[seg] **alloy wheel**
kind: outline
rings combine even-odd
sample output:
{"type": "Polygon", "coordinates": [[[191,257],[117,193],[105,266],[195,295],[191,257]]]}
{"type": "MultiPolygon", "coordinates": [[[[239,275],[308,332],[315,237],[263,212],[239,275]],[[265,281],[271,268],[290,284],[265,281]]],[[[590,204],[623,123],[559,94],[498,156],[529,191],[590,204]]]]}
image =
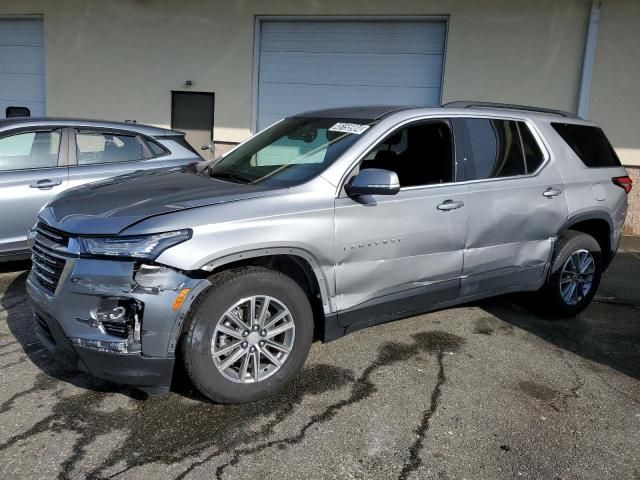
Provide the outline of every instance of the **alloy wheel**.
{"type": "Polygon", "coordinates": [[[595,260],[591,253],[588,250],[582,249],[572,253],[565,263],[560,276],[560,293],[563,301],[569,305],[576,305],[586,297],[592,288],[596,265],[595,260]]]}
{"type": "Polygon", "coordinates": [[[254,383],[262,381],[279,371],[289,356],[293,347],[295,336],[295,326],[292,315],[284,303],[273,297],[262,294],[242,299],[229,308],[218,321],[215,328],[211,345],[211,353],[215,366],[224,377],[236,383],[254,383]]]}

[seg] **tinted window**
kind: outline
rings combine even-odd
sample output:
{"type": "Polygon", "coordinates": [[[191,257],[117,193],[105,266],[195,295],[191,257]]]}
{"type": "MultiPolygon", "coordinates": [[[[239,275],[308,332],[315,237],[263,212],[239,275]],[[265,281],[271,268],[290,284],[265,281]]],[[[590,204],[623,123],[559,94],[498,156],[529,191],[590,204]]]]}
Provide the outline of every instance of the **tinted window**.
{"type": "Polygon", "coordinates": [[[156,157],[168,154],[170,152],[163,147],[157,143],[149,140],[147,140],[147,144],[152,153],[153,156],[156,157]]]}
{"type": "Polygon", "coordinates": [[[76,134],[76,144],[77,160],[79,165],[119,162],[140,160],[144,158],[144,154],[141,142],[134,136],[123,135],[106,132],[90,131],[78,131],[76,134]]]}
{"type": "Polygon", "coordinates": [[[57,165],[61,134],[61,130],[54,130],[50,131],[23,132],[7,136],[0,138],[0,171],[39,168],[54,167],[57,165]]]}
{"type": "Polygon", "coordinates": [[[522,122],[517,122],[523,146],[523,150],[525,157],[527,173],[532,173],[536,171],[544,161],[544,156],[538,144],[528,126],[522,122]]]}
{"type": "Polygon", "coordinates": [[[592,126],[556,123],[551,124],[556,131],[572,149],[587,167],[615,167],[622,166],[614,150],[600,128],[592,126]]]}
{"type": "Polygon", "coordinates": [[[452,182],[454,178],[452,143],[451,131],[447,123],[441,122],[426,122],[412,125],[393,133],[374,148],[363,161],[360,168],[378,168],[397,172],[401,187],[425,185],[452,182]]]}
{"type": "Polygon", "coordinates": [[[463,134],[467,161],[465,165],[468,180],[505,177],[524,175],[526,171],[519,132],[516,122],[512,121],[493,119],[466,119],[464,123],[465,127],[463,134]]]}

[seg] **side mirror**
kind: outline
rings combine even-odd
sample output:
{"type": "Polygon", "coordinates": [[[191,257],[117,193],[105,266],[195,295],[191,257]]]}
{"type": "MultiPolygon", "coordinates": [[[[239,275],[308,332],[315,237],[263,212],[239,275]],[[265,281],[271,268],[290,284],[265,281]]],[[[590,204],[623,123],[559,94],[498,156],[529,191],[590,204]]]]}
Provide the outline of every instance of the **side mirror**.
{"type": "Polygon", "coordinates": [[[345,191],[349,196],[368,195],[394,195],[398,193],[400,189],[400,183],[396,173],[388,170],[372,168],[368,168],[360,171],[345,187],[345,191]]]}

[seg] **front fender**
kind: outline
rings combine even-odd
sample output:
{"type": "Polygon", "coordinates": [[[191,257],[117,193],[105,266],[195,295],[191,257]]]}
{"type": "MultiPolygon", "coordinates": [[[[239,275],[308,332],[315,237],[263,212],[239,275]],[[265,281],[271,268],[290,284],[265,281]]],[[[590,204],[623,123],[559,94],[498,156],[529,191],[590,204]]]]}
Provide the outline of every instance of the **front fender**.
{"type": "Polygon", "coordinates": [[[330,265],[325,265],[324,268],[314,254],[303,248],[288,246],[279,246],[275,245],[271,247],[263,247],[240,251],[226,254],[205,263],[200,267],[202,270],[211,271],[232,263],[249,259],[263,257],[278,255],[286,255],[298,257],[308,265],[313,273],[318,283],[322,299],[323,309],[325,314],[329,314],[335,312],[335,307],[333,289],[333,271],[330,265]]]}

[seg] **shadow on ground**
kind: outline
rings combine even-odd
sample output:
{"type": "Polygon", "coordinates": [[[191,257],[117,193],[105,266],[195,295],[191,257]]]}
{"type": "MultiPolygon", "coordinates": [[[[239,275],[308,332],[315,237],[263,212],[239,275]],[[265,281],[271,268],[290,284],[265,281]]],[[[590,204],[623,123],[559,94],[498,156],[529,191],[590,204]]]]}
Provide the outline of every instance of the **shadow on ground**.
{"type": "Polygon", "coordinates": [[[499,319],[529,332],[563,349],[589,360],[608,366],[636,379],[640,379],[640,256],[634,252],[624,252],[618,254],[604,277],[595,300],[585,311],[576,318],[565,320],[551,320],[540,317],[521,307],[521,298],[517,296],[507,296],[491,299],[477,304],[482,308],[499,319]]]}
{"type": "MultiPolygon", "coordinates": [[[[116,391],[135,398],[146,398],[145,394],[139,391],[97,379],[87,374],[82,373],[56,362],[42,346],[34,333],[34,326],[31,311],[26,297],[25,286],[28,270],[17,276],[9,285],[0,299],[0,305],[7,313],[6,323],[16,342],[20,344],[28,359],[47,376],[59,381],[66,382],[81,388],[99,392],[111,392],[116,391]]],[[[28,264],[19,263],[17,266],[30,268],[28,264]]],[[[2,344],[8,346],[11,344],[6,342],[2,344]]]]}
{"type": "MultiPolygon", "coordinates": [[[[550,320],[541,318],[522,307],[519,296],[503,296],[481,302],[477,305],[501,320],[531,333],[567,351],[615,369],[636,379],[640,379],[640,254],[633,251],[619,253],[603,278],[596,300],[586,311],[577,318],[566,320],[550,320]]],[[[16,341],[20,343],[30,360],[46,374],[79,387],[96,391],[115,391],[137,398],[146,398],[142,392],[96,379],[89,375],[76,372],[55,362],[44,352],[33,332],[33,326],[24,288],[27,272],[23,272],[12,281],[0,299],[0,304],[7,313],[7,324],[16,341]]],[[[178,366],[172,388],[175,393],[196,400],[205,400],[193,387],[178,366]]],[[[2,265],[2,272],[29,268],[29,262],[13,262],[2,265]]]]}
{"type": "Polygon", "coordinates": [[[332,420],[343,408],[368,399],[378,390],[373,379],[380,368],[427,354],[435,358],[439,367],[437,382],[431,394],[431,406],[423,413],[416,442],[410,448],[409,459],[402,470],[404,478],[420,466],[419,451],[431,417],[438,405],[441,387],[446,379],[443,360],[445,353],[460,350],[465,339],[443,331],[432,330],[414,334],[411,341],[404,343],[386,342],[380,345],[377,356],[359,375],[349,369],[327,364],[308,365],[279,393],[265,400],[246,405],[230,406],[214,405],[204,401],[189,401],[183,397],[193,396],[191,392],[179,391],[179,395],[171,395],[124,403],[106,392],[131,393],[124,388],[115,387],[57,365],[41,348],[32,351],[32,345],[37,345],[23,288],[27,272],[17,276],[5,291],[0,303],[8,313],[7,323],[13,335],[30,359],[43,373],[37,374],[31,387],[14,395],[0,405],[0,414],[21,407],[21,398],[36,392],[46,392],[55,399],[50,413],[29,427],[0,444],[0,451],[11,449],[21,442],[46,432],[72,431],[75,435],[72,454],[62,462],[58,478],[73,478],[97,439],[103,435],[124,433],[119,443],[100,464],[93,467],[86,477],[94,478],[121,474],[143,464],[157,462],[172,464],[191,458],[176,478],[182,478],[199,466],[217,457],[225,455],[225,462],[217,467],[216,478],[222,478],[225,469],[256,453],[273,447],[283,450],[299,443],[318,425],[332,420]],[[320,394],[343,389],[345,393],[323,405],[292,432],[273,438],[277,430],[295,411],[307,396],[320,394]],[[62,395],[60,391],[61,380],[84,389],[79,393],[62,395]],[[207,457],[198,459],[206,451],[207,457]]]}

